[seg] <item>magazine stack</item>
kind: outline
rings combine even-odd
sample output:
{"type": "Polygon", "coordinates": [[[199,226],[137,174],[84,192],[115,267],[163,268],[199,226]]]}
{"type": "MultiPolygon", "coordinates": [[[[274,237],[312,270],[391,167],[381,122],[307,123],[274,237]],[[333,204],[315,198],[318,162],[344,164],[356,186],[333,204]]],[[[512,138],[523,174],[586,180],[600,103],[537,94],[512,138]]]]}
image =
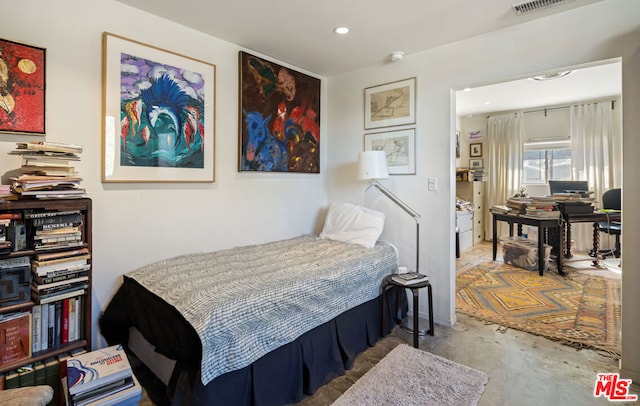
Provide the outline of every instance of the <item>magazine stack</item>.
{"type": "Polygon", "coordinates": [[[79,153],[84,149],[78,145],[50,142],[22,142],[16,144],[16,149],[9,154],[20,155],[22,159],[22,165],[20,169],[21,176],[11,178],[12,182],[11,191],[23,197],[54,198],[85,197],[86,191],[80,185],[81,179],[75,165],[80,159],[79,153]]]}
{"type": "Polygon", "coordinates": [[[141,387],[133,373],[125,352],[121,344],[79,355],[67,359],[67,377],[62,379],[67,405],[82,406],[137,405],[141,399],[142,393],[141,387]]]}

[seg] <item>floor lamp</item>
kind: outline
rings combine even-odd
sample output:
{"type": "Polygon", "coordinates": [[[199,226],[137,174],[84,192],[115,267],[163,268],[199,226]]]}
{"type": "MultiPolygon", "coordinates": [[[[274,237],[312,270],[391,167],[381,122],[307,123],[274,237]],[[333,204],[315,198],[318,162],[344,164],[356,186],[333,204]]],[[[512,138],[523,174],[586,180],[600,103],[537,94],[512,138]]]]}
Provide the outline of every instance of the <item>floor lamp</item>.
{"type": "Polygon", "coordinates": [[[383,179],[388,178],[389,174],[387,165],[386,154],[384,151],[366,151],[358,153],[359,173],[359,179],[371,181],[365,192],[369,190],[372,186],[376,188],[411,216],[416,221],[416,265],[415,272],[419,274],[419,231],[420,215],[414,210],[378,182],[377,179],[383,179]]]}

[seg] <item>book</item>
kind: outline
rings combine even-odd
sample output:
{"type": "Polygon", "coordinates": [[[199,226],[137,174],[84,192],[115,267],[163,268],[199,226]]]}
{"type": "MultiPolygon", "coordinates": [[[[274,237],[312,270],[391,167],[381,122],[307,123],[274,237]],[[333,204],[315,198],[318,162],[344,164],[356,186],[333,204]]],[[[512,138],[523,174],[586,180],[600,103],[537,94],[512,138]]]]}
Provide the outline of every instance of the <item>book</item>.
{"type": "Polygon", "coordinates": [[[81,267],[68,269],[66,270],[56,271],[42,275],[32,274],[32,281],[38,284],[48,284],[63,281],[80,277],[87,276],[90,266],[86,265],[81,267]]]}
{"type": "Polygon", "coordinates": [[[429,277],[421,273],[411,272],[407,272],[409,273],[395,274],[392,276],[392,280],[397,283],[404,285],[411,285],[429,281],[429,277]]]}
{"type": "Polygon", "coordinates": [[[133,375],[132,375],[122,379],[96,388],[90,391],[72,396],[71,399],[74,406],[81,406],[93,403],[112,395],[123,391],[134,386],[133,375]]]}
{"type": "MultiPolygon", "coordinates": [[[[32,295],[32,299],[33,299],[39,304],[46,304],[58,301],[67,298],[79,296],[84,294],[87,286],[82,287],[84,288],[72,288],[71,290],[67,290],[46,295],[32,295]]],[[[51,325],[51,311],[49,312],[50,320],[49,319],[51,325]]],[[[54,313],[54,322],[55,320],[55,311],[54,313]]]]}
{"type": "Polygon", "coordinates": [[[67,368],[68,386],[69,392],[72,396],[89,391],[108,384],[131,376],[132,372],[130,364],[122,345],[115,345],[113,346],[72,357],[67,360],[67,368]]]}
{"type": "Polygon", "coordinates": [[[59,365],[57,357],[50,357],[43,361],[45,368],[45,376],[46,384],[52,387],[54,391],[54,395],[52,401],[50,405],[59,405],[60,389],[60,384],[59,365]]]}
{"type": "Polygon", "coordinates": [[[42,307],[41,308],[41,334],[40,332],[41,339],[41,343],[40,348],[42,352],[48,349],[48,343],[49,309],[49,304],[42,304],[38,306],[42,307]]]}
{"type": "Polygon", "coordinates": [[[34,384],[37,386],[42,385],[46,385],[46,373],[45,366],[44,362],[40,361],[38,361],[33,364],[35,381],[34,384]]]}
{"type": "Polygon", "coordinates": [[[0,345],[0,364],[10,363],[31,357],[32,351],[31,337],[32,333],[31,312],[15,312],[17,313],[4,314],[0,315],[0,337],[2,341],[2,345],[0,345]]]}
{"type": "Polygon", "coordinates": [[[90,257],[89,253],[84,255],[71,257],[48,260],[49,261],[33,261],[32,269],[36,271],[38,275],[46,274],[49,272],[60,270],[86,265],[88,260],[90,257]]]}
{"type": "Polygon", "coordinates": [[[41,344],[42,340],[41,338],[42,318],[42,305],[34,305],[32,308],[32,353],[40,352],[41,348],[41,344]]]}
{"type": "Polygon", "coordinates": [[[28,364],[18,368],[19,374],[19,387],[35,386],[35,378],[34,369],[32,364],[28,364]]]}

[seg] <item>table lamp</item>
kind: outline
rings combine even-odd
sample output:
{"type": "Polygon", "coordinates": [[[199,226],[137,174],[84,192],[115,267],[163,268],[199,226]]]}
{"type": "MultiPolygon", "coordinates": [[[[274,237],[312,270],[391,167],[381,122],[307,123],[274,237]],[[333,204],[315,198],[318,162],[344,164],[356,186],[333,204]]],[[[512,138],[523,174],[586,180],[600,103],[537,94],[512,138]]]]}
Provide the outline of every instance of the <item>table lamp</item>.
{"type": "Polygon", "coordinates": [[[419,274],[419,231],[420,215],[414,210],[387,189],[376,180],[381,179],[386,179],[389,175],[387,164],[386,153],[383,151],[366,151],[358,153],[359,173],[359,179],[364,180],[372,180],[364,192],[369,190],[372,186],[376,188],[392,201],[400,207],[414,219],[416,223],[416,267],[415,272],[419,274]]]}

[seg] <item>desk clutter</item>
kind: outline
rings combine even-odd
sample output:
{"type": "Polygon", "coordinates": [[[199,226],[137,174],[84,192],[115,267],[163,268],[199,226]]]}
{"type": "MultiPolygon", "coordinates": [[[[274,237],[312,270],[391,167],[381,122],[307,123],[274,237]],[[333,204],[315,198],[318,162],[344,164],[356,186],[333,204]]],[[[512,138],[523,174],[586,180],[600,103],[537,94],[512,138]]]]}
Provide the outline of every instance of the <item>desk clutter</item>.
{"type": "Polygon", "coordinates": [[[557,193],[549,196],[533,197],[511,197],[507,199],[504,205],[494,205],[489,209],[493,213],[523,215],[536,218],[560,218],[562,214],[587,213],[592,213],[594,210],[594,199],[589,197],[582,193],[557,193]]]}

